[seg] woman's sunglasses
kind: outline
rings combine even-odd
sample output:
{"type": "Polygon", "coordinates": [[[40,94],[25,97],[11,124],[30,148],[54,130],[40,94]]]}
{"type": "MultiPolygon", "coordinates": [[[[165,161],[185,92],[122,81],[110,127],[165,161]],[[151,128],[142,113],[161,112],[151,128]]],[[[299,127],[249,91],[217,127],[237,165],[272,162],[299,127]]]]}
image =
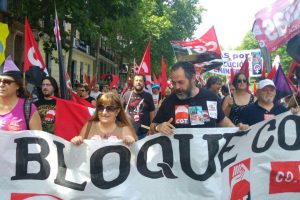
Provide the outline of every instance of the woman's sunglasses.
{"type": "Polygon", "coordinates": [[[242,83],[247,83],[247,80],[245,79],[240,79],[236,82],[240,83],[244,82],[242,83]]]}
{"type": "Polygon", "coordinates": [[[14,82],[17,82],[15,80],[5,79],[0,79],[0,83],[2,83],[4,85],[9,85],[14,82]]]}
{"type": "Polygon", "coordinates": [[[98,111],[103,112],[105,109],[106,111],[107,112],[115,112],[113,111],[117,110],[117,108],[113,106],[107,106],[99,105],[97,106],[98,110],[98,111]]]}

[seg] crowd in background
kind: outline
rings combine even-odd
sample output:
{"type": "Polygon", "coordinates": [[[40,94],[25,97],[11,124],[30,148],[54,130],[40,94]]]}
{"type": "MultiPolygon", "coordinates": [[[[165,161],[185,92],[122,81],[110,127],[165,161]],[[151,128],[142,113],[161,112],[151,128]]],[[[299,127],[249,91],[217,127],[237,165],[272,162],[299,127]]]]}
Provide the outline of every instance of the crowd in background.
{"type": "MultiPolygon", "coordinates": [[[[171,68],[171,82],[165,90],[161,92],[160,83],[151,84],[152,93],[147,92],[145,75],[135,73],[132,83],[125,88],[111,87],[105,84],[96,83],[90,88],[88,84],[77,83],[73,89],[69,89],[70,94],[81,99],[89,105],[95,108],[95,113],[83,126],[79,135],[71,139],[72,144],[80,145],[84,139],[98,138],[105,139],[112,137],[121,140],[128,145],[151,134],[160,133],[169,135],[174,133],[175,128],[233,127],[237,127],[248,130],[249,126],[284,112],[291,108],[293,113],[298,113],[298,102],[300,98],[297,94],[280,102],[276,100],[276,87],[272,80],[266,79],[259,81],[256,95],[252,94],[249,88],[249,78],[242,72],[236,74],[232,83],[225,83],[217,76],[212,76],[207,79],[205,86],[200,86],[196,78],[196,74],[193,64],[186,62],[178,62],[171,68]]],[[[28,98],[22,79],[22,75],[11,59],[7,59],[0,75],[0,129],[10,131],[29,130],[43,130],[50,133],[54,132],[56,109],[56,101],[55,97],[59,97],[59,88],[56,80],[48,76],[43,78],[35,99],[31,94],[32,103],[26,103],[28,98]]]]}

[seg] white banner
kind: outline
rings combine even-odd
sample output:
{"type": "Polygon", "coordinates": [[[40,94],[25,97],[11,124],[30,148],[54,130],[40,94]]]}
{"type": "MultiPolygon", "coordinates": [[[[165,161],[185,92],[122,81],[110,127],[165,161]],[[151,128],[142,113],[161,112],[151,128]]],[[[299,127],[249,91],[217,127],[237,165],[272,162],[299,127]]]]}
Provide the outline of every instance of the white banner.
{"type": "Polygon", "coordinates": [[[232,67],[236,75],[245,61],[246,55],[248,56],[249,66],[249,73],[251,77],[256,77],[261,76],[261,72],[263,64],[263,59],[261,55],[261,53],[259,49],[255,49],[251,50],[247,50],[223,51],[222,54],[222,59],[224,60],[228,60],[219,69],[215,69],[210,71],[212,73],[229,76],[232,67]]]}
{"type": "Polygon", "coordinates": [[[265,200],[300,199],[300,161],[299,157],[300,149],[300,116],[288,112],[252,126],[250,130],[245,132],[237,132],[235,128],[178,129],[175,134],[169,137],[157,134],[138,141],[129,148],[118,142],[103,140],[90,140],[79,146],[75,146],[64,140],[41,131],[27,131],[19,133],[1,132],[0,137],[0,194],[2,200],[40,199],[63,199],[106,200],[110,199],[141,200],[178,200],[197,200],[201,199],[210,200],[246,199],[265,200]]]}

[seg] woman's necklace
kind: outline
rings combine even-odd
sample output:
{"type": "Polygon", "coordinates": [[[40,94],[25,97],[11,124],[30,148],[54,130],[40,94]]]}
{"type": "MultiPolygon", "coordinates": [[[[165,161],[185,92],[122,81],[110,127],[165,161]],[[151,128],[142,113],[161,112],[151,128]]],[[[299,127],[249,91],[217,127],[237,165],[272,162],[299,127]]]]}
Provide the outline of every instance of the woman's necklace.
{"type": "Polygon", "coordinates": [[[99,124],[99,130],[101,137],[105,138],[106,139],[111,136],[112,136],[116,129],[117,129],[117,125],[115,124],[116,125],[112,128],[108,130],[101,130],[104,128],[100,125],[102,124],[99,124]]]}

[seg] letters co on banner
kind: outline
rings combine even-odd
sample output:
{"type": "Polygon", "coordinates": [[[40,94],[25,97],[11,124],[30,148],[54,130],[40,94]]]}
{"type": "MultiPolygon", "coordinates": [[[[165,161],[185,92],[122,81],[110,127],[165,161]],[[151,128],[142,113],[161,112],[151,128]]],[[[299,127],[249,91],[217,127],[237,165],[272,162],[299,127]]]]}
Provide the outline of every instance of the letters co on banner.
{"type": "Polygon", "coordinates": [[[21,133],[1,132],[0,137],[0,189],[1,199],[11,199],[15,200],[26,199],[143,199],[172,199],[176,200],[189,199],[233,200],[242,199],[300,199],[300,161],[299,157],[300,149],[300,116],[287,112],[276,117],[252,126],[249,131],[239,132],[234,128],[184,129],[177,129],[175,134],[169,137],[158,134],[146,138],[137,142],[129,148],[120,142],[101,140],[88,140],[78,147],[58,137],[39,131],[25,131],[21,133]]]}

